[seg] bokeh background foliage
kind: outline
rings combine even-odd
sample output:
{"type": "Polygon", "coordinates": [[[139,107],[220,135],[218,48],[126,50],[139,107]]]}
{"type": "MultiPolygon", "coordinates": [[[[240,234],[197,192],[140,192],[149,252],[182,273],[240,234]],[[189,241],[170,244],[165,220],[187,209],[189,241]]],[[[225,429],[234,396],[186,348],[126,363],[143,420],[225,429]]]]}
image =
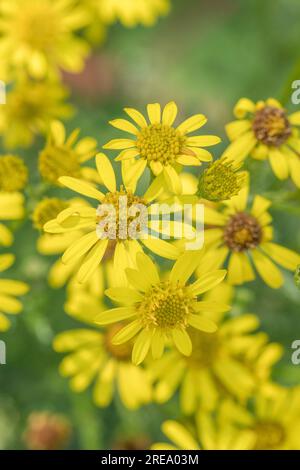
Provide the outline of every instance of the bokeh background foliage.
{"type": "MultiPolygon", "coordinates": [[[[242,95],[257,100],[273,96],[282,100],[287,108],[296,111],[290,100],[292,81],[300,77],[299,23],[300,5],[298,0],[173,0],[172,12],[167,18],[162,19],[152,28],[137,27],[129,30],[117,24],[111,28],[105,44],[97,50],[82,74],[77,76],[65,75],[65,80],[72,89],[71,101],[79,111],[66,125],[69,132],[76,127],[82,128],[82,135],[94,136],[101,144],[116,135],[107,124],[108,119],[119,116],[124,105],[143,109],[145,103],[156,101],[164,103],[174,99],[186,116],[200,111],[209,117],[207,132],[221,135],[225,140],[215,151],[216,156],[221,153],[227,142],[224,131],[224,124],[232,119],[232,107],[242,95]]],[[[98,409],[93,405],[90,390],[78,395],[70,392],[67,381],[58,375],[59,356],[52,350],[51,344],[55,334],[79,325],[63,312],[65,297],[64,290],[54,291],[47,286],[47,271],[54,259],[40,256],[35,249],[38,232],[33,232],[30,220],[21,223],[15,222],[16,240],[14,245],[17,261],[12,271],[13,275],[31,284],[31,291],[26,298],[24,314],[16,318],[12,328],[3,337],[7,345],[7,365],[0,368],[0,448],[22,448],[22,434],[27,416],[34,410],[50,410],[67,414],[74,430],[70,448],[89,449],[111,448],[119,441],[143,436],[150,442],[161,440],[160,425],[165,419],[179,417],[177,396],[163,406],[149,405],[135,412],[126,410],[116,398],[108,409],[98,409]]],[[[300,336],[300,296],[294,286],[292,275],[286,274],[286,282],[280,291],[272,290],[259,281],[237,289],[236,310],[256,312],[270,338],[283,344],[286,351],[284,357],[274,369],[274,379],[287,386],[300,383],[300,367],[291,364],[291,342],[300,336]]],[[[257,176],[252,179],[253,192],[266,195],[271,193],[276,200],[272,210],[279,244],[300,251],[300,193],[291,185],[294,199],[287,206],[282,185],[273,175],[267,164],[253,161],[247,163],[257,176]]],[[[40,178],[37,172],[37,156],[45,141],[40,137],[28,151],[18,150],[30,168],[29,200],[34,204],[39,195],[40,178]]]]}

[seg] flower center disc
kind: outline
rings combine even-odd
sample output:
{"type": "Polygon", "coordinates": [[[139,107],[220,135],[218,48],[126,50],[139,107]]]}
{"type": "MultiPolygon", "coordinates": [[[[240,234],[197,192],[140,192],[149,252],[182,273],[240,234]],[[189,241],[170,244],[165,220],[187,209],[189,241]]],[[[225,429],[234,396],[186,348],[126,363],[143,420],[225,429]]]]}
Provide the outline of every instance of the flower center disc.
{"type": "Polygon", "coordinates": [[[257,247],[260,243],[262,238],[262,230],[260,225],[256,218],[249,214],[243,213],[237,213],[231,217],[225,228],[224,233],[224,240],[227,246],[233,251],[240,252],[257,247]]]}
{"type": "Polygon", "coordinates": [[[68,207],[68,203],[58,198],[46,198],[39,203],[35,208],[32,215],[33,224],[37,229],[42,230],[45,224],[49,221],[56,218],[59,213],[64,210],[68,207]]]}
{"type": "Polygon", "coordinates": [[[182,137],[177,130],[167,125],[161,124],[153,124],[141,130],[138,136],[136,144],[141,156],[149,161],[158,161],[164,164],[172,162],[181,154],[182,147],[186,139],[183,135],[182,137]]]}
{"type": "Polygon", "coordinates": [[[71,149],[63,146],[59,147],[49,145],[40,153],[39,158],[39,170],[41,175],[45,180],[50,182],[56,184],[59,177],[64,176],[70,176],[76,178],[80,177],[80,165],[79,160],[76,153],[71,149]]]}
{"type": "Polygon", "coordinates": [[[52,4],[43,4],[38,2],[33,5],[32,2],[26,11],[21,10],[17,20],[17,27],[16,29],[19,35],[20,39],[32,47],[41,50],[48,50],[53,46],[57,33],[58,20],[51,5],[52,4]]]}
{"type": "Polygon", "coordinates": [[[151,288],[145,296],[139,307],[139,311],[143,322],[146,327],[151,326],[170,329],[180,327],[186,327],[188,314],[193,312],[192,303],[196,300],[186,292],[185,288],[178,285],[173,285],[169,282],[161,282],[161,283],[151,288]]]}
{"type": "Polygon", "coordinates": [[[269,146],[273,146],[278,147],[284,143],[288,138],[291,134],[291,129],[290,124],[288,120],[284,111],[278,108],[270,106],[266,106],[260,110],[256,112],[254,120],[252,125],[256,138],[263,143],[269,146]]]}
{"type": "MultiPolygon", "coordinates": [[[[108,239],[113,240],[137,239],[147,225],[148,219],[147,205],[145,200],[141,197],[133,195],[132,192],[126,190],[121,186],[120,191],[112,192],[107,193],[97,210],[97,225],[99,234],[99,238],[103,238],[103,231],[108,239]]],[[[115,246],[112,247],[114,251],[115,246]]]]}

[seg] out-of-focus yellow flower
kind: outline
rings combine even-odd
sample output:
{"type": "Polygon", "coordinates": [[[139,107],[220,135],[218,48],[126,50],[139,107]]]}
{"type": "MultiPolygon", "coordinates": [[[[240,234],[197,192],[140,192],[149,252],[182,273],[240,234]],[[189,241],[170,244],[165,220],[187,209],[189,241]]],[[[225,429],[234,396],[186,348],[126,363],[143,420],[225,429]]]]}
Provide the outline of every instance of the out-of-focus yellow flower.
{"type": "Polygon", "coordinates": [[[9,80],[24,71],[33,78],[40,79],[53,72],[57,72],[59,68],[73,72],[79,72],[83,67],[85,58],[89,51],[88,43],[74,34],[88,23],[89,17],[84,8],[76,4],[76,0],[19,0],[1,0],[0,13],[1,18],[0,29],[1,70],[5,80],[9,80]]]}
{"type": "Polygon", "coordinates": [[[20,80],[12,90],[7,93],[6,105],[0,106],[0,134],[6,147],[11,148],[19,146],[22,147],[27,147],[31,145],[36,135],[46,132],[51,121],[56,118],[60,118],[69,117],[72,113],[72,109],[69,105],[64,103],[67,93],[64,87],[63,87],[55,81],[40,81],[20,80]]]}
{"type": "Polygon", "coordinates": [[[60,364],[60,371],[63,376],[71,378],[70,386],[73,391],[80,392],[84,390],[96,379],[93,391],[93,398],[96,406],[105,407],[111,404],[116,388],[124,405],[130,409],[136,409],[151,401],[151,384],[145,370],[132,364],[131,359],[132,344],[116,346],[111,341],[114,334],[123,326],[118,324],[108,328],[104,332],[89,328],[72,330],[59,334],[54,341],[54,347],[55,351],[68,354],[60,364]]]}
{"type": "Polygon", "coordinates": [[[278,101],[272,98],[255,103],[245,97],[239,100],[234,109],[234,113],[238,120],[230,123],[225,127],[229,138],[232,142],[223,154],[238,161],[243,160],[249,155],[256,159],[261,160],[269,159],[274,174],[281,180],[287,179],[290,174],[296,186],[300,188],[300,136],[299,132],[300,120],[300,112],[295,112],[288,116],[286,112],[278,101]]]}
{"type": "Polygon", "coordinates": [[[300,255],[291,250],[272,242],[273,238],[273,228],[270,224],[272,220],[268,210],[271,206],[271,201],[260,196],[255,196],[251,209],[247,209],[249,188],[248,185],[229,201],[219,211],[205,206],[204,220],[206,225],[216,227],[207,229],[204,234],[207,251],[205,262],[216,269],[222,266],[228,258],[228,281],[235,285],[254,280],[255,274],[252,265],[252,261],[262,279],[272,288],[280,288],[283,283],[283,275],[273,261],[288,270],[295,271],[297,265],[300,261],[300,255]]]}
{"type": "MultiPolygon", "coordinates": [[[[25,214],[24,203],[24,197],[21,193],[17,192],[0,192],[0,220],[6,221],[21,220],[23,219],[25,214]]],[[[10,246],[13,241],[13,236],[11,232],[6,225],[0,223],[0,244],[4,246],[10,246]]]]}
{"type": "MultiPolygon", "coordinates": [[[[255,333],[259,325],[259,319],[254,314],[245,314],[238,317],[225,315],[224,308],[204,315],[216,323],[218,328],[216,332],[211,334],[197,331],[188,331],[191,337],[193,348],[192,353],[189,357],[185,357],[176,350],[170,350],[161,360],[151,363],[149,367],[153,381],[157,383],[154,396],[157,402],[162,403],[167,401],[180,389],[180,405],[184,414],[194,414],[198,408],[215,410],[218,403],[222,397],[230,395],[243,402],[253,394],[254,390],[261,386],[269,379],[272,366],[280,358],[281,348],[279,344],[268,343],[268,337],[263,333],[255,333]]],[[[204,297],[208,309],[216,304],[215,299],[222,300],[224,304],[232,302],[232,287],[226,283],[222,283],[207,293],[204,297]]]]}
{"type": "Polygon", "coordinates": [[[253,448],[253,444],[255,440],[255,434],[250,430],[242,430],[231,422],[221,423],[209,413],[199,412],[196,417],[196,429],[190,429],[177,421],[169,420],[164,422],[162,426],[162,431],[171,442],[171,444],[161,442],[153,445],[152,450],[241,450],[249,450],[253,448]]]}
{"type": "Polygon", "coordinates": [[[13,155],[0,155],[0,192],[16,192],[20,191],[24,189],[28,181],[28,170],[24,162],[20,157],[13,155]]]}
{"type": "Polygon", "coordinates": [[[100,17],[104,22],[110,24],[119,21],[126,27],[133,27],[138,24],[142,24],[145,26],[152,26],[156,21],[159,16],[163,16],[169,13],[170,7],[170,0],[121,0],[123,1],[115,0],[93,0],[96,4],[100,17]]]}
{"type": "Polygon", "coordinates": [[[132,108],[123,109],[135,123],[122,119],[116,119],[109,122],[112,126],[134,136],[130,138],[115,139],[105,144],[103,148],[121,150],[116,160],[122,162],[124,179],[129,168],[133,174],[133,168],[136,168],[133,177],[135,182],[139,179],[147,165],[155,176],[160,175],[166,186],[172,189],[173,193],[180,193],[182,189],[181,183],[177,170],[182,165],[200,166],[202,161],[212,161],[212,155],[201,147],[207,147],[220,143],[220,138],[212,135],[187,136],[202,127],[207,121],[206,117],[202,114],[194,115],[175,128],[173,124],[178,112],[175,102],[170,102],[165,107],[162,113],[160,103],[149,104],[147,108],[149,124],[140,112],[132,108]]]}
{"type": "Polygon", "coordinates": [[[64,125],[59,121],[53,121],[50,125],[47,142],[44,149],[40,152],[38,164],[40,173],[44,180],[52,184],[59,185],[58,179],[62,176],[79,177],[91,181],[100,183],[101,180],[97,171],[92,168],[82,167],[81,165],[94,157],[97,151],[97,143],[95,139],[90,137],[82,138],[76,143],[80,130],[76,129],[67,137],[64,125]]]}
{"type": "Polygon", "coordinates": [[[300,446],[300,387],[284,388],[274,384],[270,384],[270,391],[257,394],[250,403],[250,411],[231,401],[225,401],[220,412],[220,419],[226,421],[229,417],[241,426],[246,427],[255,434],[255,440],[252,449],[257,450],[299,450],[300,446]]]}
{"type": "Polygon", "coordinates": [[[29,287],[26,283],[14,280],[3,278],[3,272],[10,268],[14,262],[15,258],[12,254],[4,254],[0,256],[0,331],[7,331],[10,327],[11,323],[6,315],[15,315],[21,313],[23,307],[21,301],[16,298],[16,297],[25,295],[28,291],[29,287]]]}
{"type": "MultiPolygon", "coordinates": [[[[151,204],[161,189],[155,180],[142,197],[135,195],[130,189],[126,189],[121,185],[119,190],[117,190],[115,173],[109,160],[104,154],[97,154],[96,159],[97,169],[103,184],[106,188],[106,195],[93,186],[81,180],[70,177],[60,177],[59,182],[63,185],[81,194],[98,200],[98,208],[84,207],[71,207],[62,212],[54,219],[45,225],[44,230],[49,233],[67,233],[84,229],[88,233],[70,245],[63,255],[62,260],[65,264],[73,263],[80,260],[81,265],[78,274],[78,282],[85,282],[105,257],[113,251],[113,255],[116,284],[123,285],[126,278],[125,273],[126,267],[135,267],[136,254],[142,251],[141,244],[156,254],[169,259],[176,259],[179,254],[179,250],[169,242],[150,234],[145,239],[142,232],[144,221],[140,221],[134,228],[137,232],[131,237],[130,226],[138,215],[143,218],[142,208],[148,214],[145,223],[149,229],[153,228],[153,221],[148,219],[148,215],[151,210],[151,204]],[[112,228],[104,216],[112,207],[115,212],[116,220],[112,220],[112,228]],[[120,223],[119,218],[121,213],[120,206],[125,201],[125,215],[120,223]],[[125,221],[126,217],[126,233],[123,233],[122,225],[125,221]]],[[[169,227],[174,227],[175,222],[170,222],[169,227]]],[[[157,224],[154,220],[155,229],[157,224]]]]}
{"type": "Polygon", "coordinates": [[[139,364],[145,359],[150,349],[155,360],[163,355],[166,343],[172,341],[180,352],[185,356],[190,356],[192,352],[192,342],[188,332],[191,328],[212,334],[217,330],[216,323],[202,313],[208,311],[225,311],[230,308],[220,302],[210,303],[198,301],[198,296],[211,289],[222,281],[227,271],[221,270],[206,272],[194,283],[189,283],[189,279],[192,275],[199,261],[197,253],[189,251],[179,256],[168,276],[161,280],[156,267],[149,257],[142,253],[138,253],[136,259],[137,269],[126,269],[126,274],[130,287],[108,289],[106,293],[111,299],[122,306],[105,311],[96,317],[96,323],[103,325],[111,324],[123,320],[131,319],[130,323],[117,333],[113,340],[113,344],[122,344],[134,338],[134,345],[132,353],[133,364],[139,364]]]}

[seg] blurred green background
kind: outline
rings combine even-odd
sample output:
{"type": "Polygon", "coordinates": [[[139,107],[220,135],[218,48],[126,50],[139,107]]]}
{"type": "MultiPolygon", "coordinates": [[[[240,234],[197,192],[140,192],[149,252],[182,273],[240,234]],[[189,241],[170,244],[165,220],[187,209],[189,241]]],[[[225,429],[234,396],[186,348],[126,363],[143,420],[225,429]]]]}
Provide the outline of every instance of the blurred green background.
{"type": "MultiPolygon", "coordinates": [[[[182,117],[201,112],[208,116],[207,133],[220,134],[225,140],[215,151],[215,156],[219,155],[227,142],[224,131],[224,124],[232,119],[232,107],[242,95],[256,100],[273,96],[283,100],[287,108],[298,110],[290,101],[291,82],[300,77],[300,5],[299,0],[173,0],[173,9],[169,16],[158,21],[156,27],[127,29],[117,24],[110,29],[106,43],[96,51],[85,72],[79,76],[65,76],[66,83],[72,87],[72,101],[78,110],[74,118],[66,123],[69,131],[78,126],[82,129],[81,136],[90,135],[96,137],[100,146],[116,134],[106,122],[110,119],[122,116],[123,106],[138,107],[142,112],[148,102],[159,101],[163,104],[171,100],[176,100],[182,117]]],[[[34,410],[48,410],[68,415],[74,430],[70,448],[87,449],[103,449],[115,446],[116,442],[143,436],[150,441],[160,439],[160,423],[167,418],[176,418],[179,413],[177,398],[163,406],[150,405],[136,412],[127,411],[116,398],[108,409],[98,409],[93,405],[90,390],[78,396],[70,392],[67,381],[58,375],[58,364],[61,358],[51,348],[54,334],[79,325],[63,312],[64,291],[53,291],[47,285],[46,276],[53,259],[40,256],[36,250],[36,240],[39,234],[33,231],[30,221],[15,225],[16,241],[13,250],[18,257],[12,275],[31,284],[31,293],[26,297],[24,313],[16,318],[10,331],[0,336],[7,344],[7,365],[0,367],[0,448],[23,448],[22,435],[27,417],[34,410]]],[[[286,355],[274,371],[276,379],[285,384],[296,384],[300,382],[300,368],[291,364],[291,342],[300,337],[300,292],[295,289],[292,276],[288,274],[283,288],[276,292],[259,282],[238,289],[236,309],[256,313],[262,321],[262,329],[268,333],[272,340],[281,342],[286,347],[286,355]]],[[[252,172],[252,191],[261,194],[272,193],[276,200],[272,213],[275,225],[276,241],[300,252],[300,195],[290,183],[283,186],[273,176],[266,163],[252,161],[248,165],[252,172]],[[293,191],[293,199],[288,205],[285,201],[285,193],[289,190],[293,191]]],[[[45,141],[41,138],[28,152],[20,151],[30,168],[32,188],[40,183],[37,167],[37,156],[45,141]]]]}

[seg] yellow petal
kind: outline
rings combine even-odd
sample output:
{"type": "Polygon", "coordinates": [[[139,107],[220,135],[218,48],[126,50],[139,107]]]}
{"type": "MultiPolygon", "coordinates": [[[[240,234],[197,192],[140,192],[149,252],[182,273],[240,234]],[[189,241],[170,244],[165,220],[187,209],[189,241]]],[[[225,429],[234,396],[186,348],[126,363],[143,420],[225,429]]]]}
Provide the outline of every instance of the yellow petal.
{"type": "Polygon", "coordinates": [[[188,147],[206,147],[215,145],[221,142],[221,140],[218,136],[210,135],[203,135],[199,136],[189,137],[186,142],[188,147]]]}
{"type": "Polygon", "coordinates": [[[139,131],[133,124],[128,121],[124,119],[117,119],[109,121],[109,124],[116,128],[134,135],[136,135],[140,132],[139,131]]]}
{"type": "Polygon", "coordinates": [[[239,121],[234,121],[230,123],[228,123],[225,127],[226,132],[230,141],[236,140],[239,137],[251,128],[251,122],[248,120],[237,120],[239,121]]]}
{"type": "Polygon", "coordinates": [[[240,119],[245,117],[247,113],[254,113],[256,108],[255,109],[255,105],[250,99],[246,98],[241,98],[237,103],[234,108],[234,115],[238,118],[240,119]]]}
{"type": "Polygon", "coordinates": [[[117,322],[125,320],[134,316],[136,316],[137,312],[135,307],[133,306],[128,306],[124,307],[119,307],[110,309],[103,312],[96,316],[95,321],[96,324],[102,325],[106,325],[117,322]]]}
{"type": "Polygon", "coordinates": [[[228,271],[224,270],[217,270],[201,275],[197,281],[192,284],[188,287],[188,290],[191,294],[196,296],[201,294],[211,289],[223,281],[228,271]]]}
{"type": "Polygon", "coordinates": [[[76,260],[89,251],[99,240],[96,231],[87,234],[83,236],[79,239],[74,241],[70,246],[65,252],[62,258],[63,263],[67,264],[76,260]]]}
{"type": "Polygon", "coordinates": [[[274,243],[265,243],[260,246],[264,252],[268,254],[274,261],[288,270],[295,271],[298,264],[300,264],[300,255],[293,251],[289,249],[274,243]]]}
{"type": "Polygon", "coordinates": [[[177,107],[176,103],[173,101],[171,102],[169,102],[164,108],[162,116],[162,123],[169,126],[172,126],[176,118],[178,110],[177,107]]]}
{"type": "Polygon", "coordinates": [[[50,127],[51,133],[54,140],[55,144],[60,145],[62,145],[65,141],[66,134],[64,125],[60,121],[56,120],[51,122],[50,127]]]}
{"type": "Polygon", "coordinates": [[[253,250],[252,253],[253,261],[257,270],[261,277],[265,282],[266,284],[275,289],[280,288],[283,284],[283,277],[280,271],[273,262],[262,253],[257,250],[253,250]]]}
{"type": "Polygon", "coordinates": [[[181,124],[178,126],[177,131],[178,131],[184,135],[192,132],[202,127],[207,122],[207,118],[202,114],[197,114],[187,119],[181,124]]]}
{"type": "Polygon", "coordinates": [[[162,430],[167,437],[178,446],[179,449],[186,450],[199,450],[199,447],[196,441],[192,436],[189,431],[180,424],[175,421],[168,420],[164,422],[162,426],[162,430]]]}
{"type": "Polygon", "coordinates": [[[188,319],[188,323],[193,327],[199,330],[203,331],[207,333],[213,333],[218,330],[217,329],[217,325],[211,320],[210,319],[203,316],[191,314],[188,319]]]}
{"type": "Polygon", "coordinates": [[[192,352],[192,343],[190,338],[188,334],[185,329],[177,328],[176,328],[172,330],[172,337],[175,344],[180,353],[186,356],[190,356],[192,352]]]}
{"type": "Polygon", "coordinates": [[[245,253],[235,253],[233,252],[230,257],[229,261],[228,270],[228,275],[227,279],[230,284],[237,285],[254,280],[255,279],[255,275],[249,260],[245,253]]]}
{"type": "Polygon", "coordinates": [[[161,108],[159,103],[155,103],[153,104],[148,104],[147,107],[148,116],[151,123],[152,124],[156,124],[160,123],[161,119],[161,108]]]}
{"type": "Polygon", "coordinates": [[[156,266],[150,258],[143,253],[138,253],[136,258],[137,266],[137,267],[140,272],[140,274],[147,278],[147,280],[148,284],[153,285],[157,284],[161,281],[160,280],[156,266]]]}
{"type": "Polygon", "coordinates": [[[138,125],[142,128],[147,127],[147,122],[143,115],[137,110],[133,108],[124,108],[124,110],[138,125]]]}
{"type": "Polygon", "coordinates": [[[110,161],[109,160],[105,154],[101,153],[100,153],[96,155],[96,163],[97,169],[103,183],[110,192],[115,192],[116,190],[116,180],[114,171],[110,161]]]}
{"type": "Polygon", "coordinates": [[[174,264],[169,277],[170,281],[174,283],[179,282],[185,284],[192,275],[196,268],[199,264],[200,260],[200,256],[199,252],[191,251],[187,251],[180,256],[174,264]]]}
{"type": "Polygon", "coordinates": [[[103,239],[98,242],[90,251],[84,260],[78,272],[78,276],[77,276],[79,283],[84,283],[95,271],[101,262],[106,250],[108,242],[108,239],[103,239]]]}
{"type": "Polygon", "coordinates": [[[174,168],[170,165],[168,165],[164,167],[164,176],[166,181],[167,187],[169,187],[173,193],[177,194],[181,194],[182,190],[182,187],[180,178],[178,174],[174,168]]]}
{"type": "Polygon", "coordinates": [[[139,365],[145,358],[149,350],[151,343],[151,338],[152,334],[151,332],[147,330],[143,330],[138,336],[136,340],[135,341],[132,352],[132,361],[135,365],[139,365]]]}
{"type": "Polygon", "coordinates": [[[278,179],[283,180],[288,178],[289,172],[287,157],[278,149],[271,149],[269,153],[269,157],[271,166],[274,173],[277,177],[278,179]]]}
{"type": "Polygon", "coordinates": [[[114,139],[110,141],[103,146],[104,149],[112,149],[119,150],[126,149],[130,148],[135,147],[135,141],[130,139],[114,139]]]}
{"type": "Polygon", "coordinates": [[[119,345],[130,340],[131,339],[142,329],[142,324],[140,320],[141,319],[136,319],[127,325],[114,335],[112,339],[112,343],[115,345],[119,345]]]}
{"type": "Polygon", "coordinates": [[[64,186],[65,186],[74,191],[84,195],[88,197],[90,197],[100,201],[104,198],[104,195],[93,186],[79,179],[71,177],[65,176],[59,178],[59,182],[64,186]]]}
{"type": "Polygon", "coordinates": [[[166,241],[158,238],[150,238],[150,237],[147,239],[141,239],[141,241],[149,250],[158,255],[164,258],[170,259],[173,260],[177,259],[180,253],[179,249],[177,247],[166,241]]]}

